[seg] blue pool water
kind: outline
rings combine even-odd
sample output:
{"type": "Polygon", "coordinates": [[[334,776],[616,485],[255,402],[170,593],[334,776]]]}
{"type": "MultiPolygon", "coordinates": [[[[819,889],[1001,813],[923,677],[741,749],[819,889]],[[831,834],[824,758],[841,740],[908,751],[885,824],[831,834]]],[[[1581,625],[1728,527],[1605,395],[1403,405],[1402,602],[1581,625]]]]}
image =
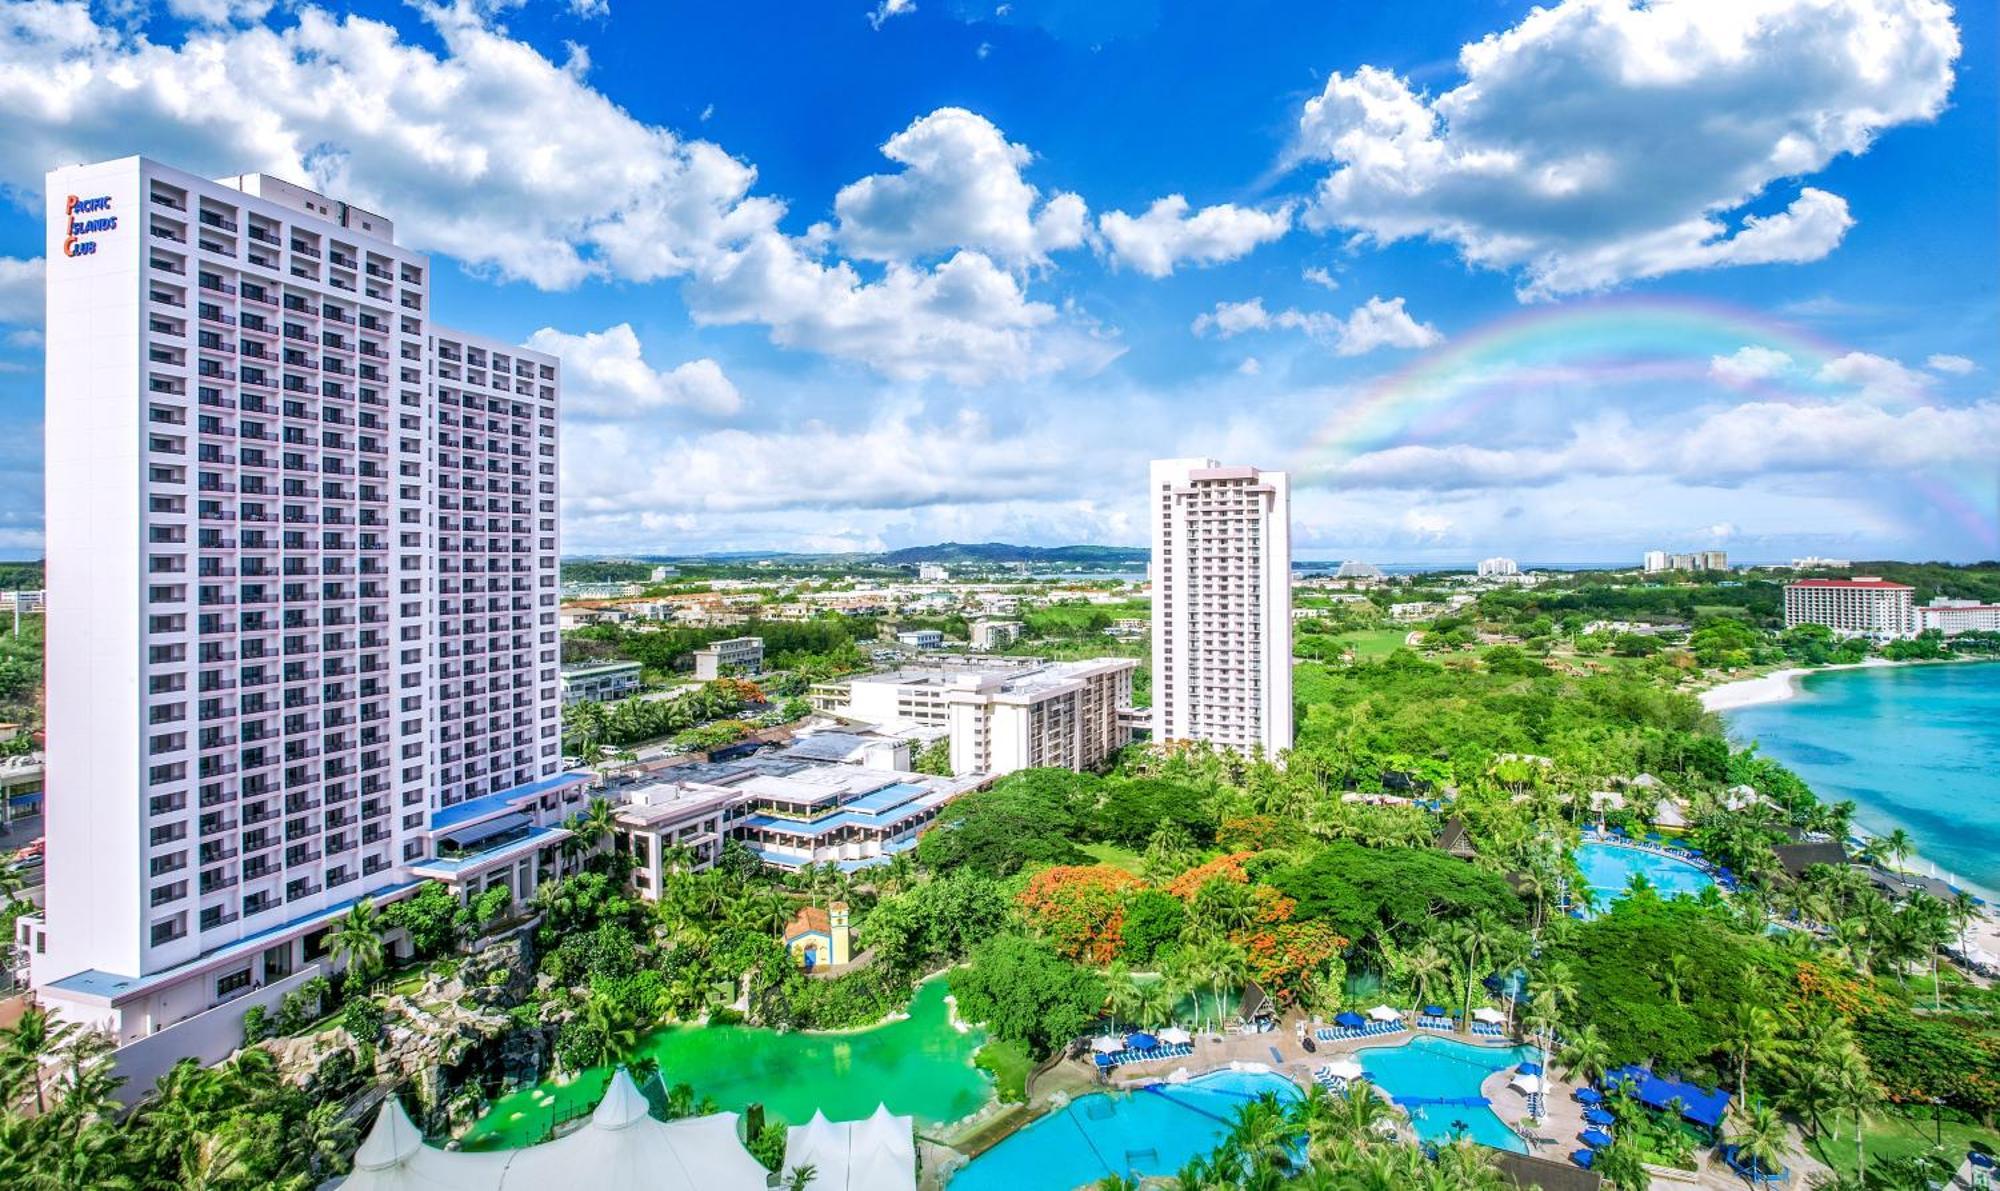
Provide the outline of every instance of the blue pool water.
{"type": "Polygon", "coordinates": [[[1593,893],[1596,908],[1602,910],[1622,896],[1633,875],[1644,875],[1661,897],[1692,896],[1715,883],[1700,866],[1690,862],[1633,848],[1597,842],[1583,842],[1575,850],[1575,859],[1593,893]]]}
{"type": "Polygon", "coordinates": [[[1806,676],[1793,699],[1725,712],[1729,735],[1790,767],[1827,803],[1850,798],[1857,806],[1855,822],[1862,834],[1879,835],[1901,826],[1911,834],[1922,860],[1919,871],[1937,871],[1975,889],[2000,890],[2000,775],[1992,763],[2000,752],[2000,662],[1829,671],[1806,676]]]}
{"type": "MultiPolygon", "coordinates": [[[[1490,1048],[1425,1034],[1398,1046],[1362,1049],[1355,1054],[1370,1082],[1404,1106],[1420,1139],[1450,1143],[1460,1132],[1479,1144],[1519,1153],[1528,1152],[1525,1144],[1490,1107],[1459,1103],[1410,1103],[1410,1099],[1460,1101],[1480,1098],[1482,1082],[1491,1074],[1537,1058],[1539,1051],[1530,1046],[1490,1048]]],[[[1524,1100],[1512,1114],[1518,1118],[1525,1110],[1524,1100]]]]}
{"type": "Polygon", "coordinates": [[[1226,1134],[1238,1108],[1269,1092],[1288,1102],[1302,1098],[1297,1085],[1277,1075],[1222,1071],[1179,1085],[1161,1085],[1131,1093],[1091,1093],[1024,1128],[977,1158],[950,1180],[950,1191],[1061,1191],[1096,1182],[1110,1175],[1170,1175],[1195,1156],[1208,1154],[1226,1134]]]}

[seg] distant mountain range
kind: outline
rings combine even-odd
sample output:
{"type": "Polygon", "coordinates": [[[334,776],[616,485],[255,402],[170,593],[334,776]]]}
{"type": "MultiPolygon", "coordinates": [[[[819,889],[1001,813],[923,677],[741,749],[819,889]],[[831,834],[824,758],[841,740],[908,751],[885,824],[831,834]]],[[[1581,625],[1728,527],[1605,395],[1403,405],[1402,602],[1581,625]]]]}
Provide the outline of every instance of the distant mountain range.
{"type": "Polygon", "coordinates": [[[676,562],[745,563],[765,560],[795,563],[835,560],[849,564],[895,566],[914,566],[925,563],[972,565],[1003,565],[1017,563],[1095,567],[1144,567],[1151,555],[1147,548],[1079,544],[1053,547],[1029,546],[995,542],[977,543],[947,542],[924,546],[908,547],[884,553],[840,553],[812,554],[778,551],[734,551],[682,556],[569,558],[571,564],[590,562],[604,565],[676,562]]]}

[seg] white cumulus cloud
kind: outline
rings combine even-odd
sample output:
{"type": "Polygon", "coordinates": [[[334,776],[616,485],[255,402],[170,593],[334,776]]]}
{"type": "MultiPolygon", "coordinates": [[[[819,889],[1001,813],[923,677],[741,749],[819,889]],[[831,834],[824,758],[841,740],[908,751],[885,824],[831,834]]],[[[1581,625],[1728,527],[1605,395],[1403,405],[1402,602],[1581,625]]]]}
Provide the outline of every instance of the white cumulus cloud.
{"type": "Polygon", "coordinates": [[[1886,128],[1935,117],[1947,101],[1961,44],[1945,0],[1741,0],[1730,5],[1567,0],[1531,12],[1514,27],[1461,47],[1461,84],[1433,98],[1391,71],[1369,66],[1333,75],[1301,114],[1295,151],[1300,159],[1332,163],[1303,219],[1313,229],[1345,229],[1382,244],[1423,236],[1451,244],[1473,265],[1519,272],[1524,298],[1593,290],[1684,270],[1817,259],[1834,249],[1853,220],[1842,197],[1807,185],[1760,211],[1749,208],[1781,184],[1817,172],[1839,155],[1864,153],[1886,128]]]}
{"type": "Polygon", "coordinates": [[[1709,374],[1728,383],[1741,384],[1775,378],[1788,372],[1793,368],[1794,360],[1787,352],[1758,345],[1748,345],[1728,356],[1711,356],[1709,374]]]}
{"type": "Polygon", "coordinates": [[[1958,355],[1940,353],[1929,356],[1925,365],[1934,371],[1951,375],[1968,375],[1978,367],[1971,359],[1958,355]]]}
{"type": "Polygon", "coordinates": [[[715,360],[707,358],[694,359],[667,370],[656,369],[644,361],[641,342],[630,323],[621,323],[603,331],[569,334],[548,326],[538,330],[526,341],[528,346],[560,357],[563,362],[564,404],[566,412],[609,417],[630,417],[674,406],[714,415],[734,414],[742,405],[740,394],[715,360]]]}
{"type": "Polygon", "coordinates": [[[834,200],[839,224],[830,234],[848,255],[871,260],[907,260],[968,247],[1012,264],[1042,262],[1049,252],[1083,244],[1089,227],[1086,204],[1074,193],[1059,193],[1042,202],[1039,191],[1020,175],[1033,156],[1026,147],[1011,143],[988,119],[963,108],[941,108],[913,122],[881,146],[883,155],[905,167],[901,173],[870,175],[841,189],[834,200]]]}
{"type": "Polygon", "coordinates": [[[44,314],[44,262],[42,258],[23,258],[0,257],[0,325],[19,324],[40,325],[44,314]]]}
{"type": "Polygon", "coordinates": [[[1843,355],[1822,365],[1815,374],[1816,379],[1825,384],[1852,388],[1865,397],[1876,399],[1893,399],[1914,397],[1931,385],[1931,378],[1906,366],[1899,361],[1870,353],[1855,351],[1843,355]]]}
{"type": "Polygon", "coordinates": [[[1229,204],[1212,205],[1191,213],[1188,201],[1177,193],[1157,200],[1137,218],[1122,211],[1107,212],[1098,221],[1099,230],[1111,246],[1113,260],[1154,279],[1170,275],[1179,264],[1211,265],[1240,259],[1258,246],[1282,237],[1291,226],[1294,211],[1290,203],[1269,211],[1229,204]]]}
{"type": "Polygon", "coordinates": [[[915,0],[881,0],[867,16],[872,28],[879,30],[885,22],[897,16],[915,12],[917,7],[915,0]]]}
{"type": "Polygon", "coordinates": [[[1211,334],[1224,339],[1248,332],[1278,329],[1299,331],[1331,348],[1338,356],[1357,356],[1385,347],[1412,349],[1428,348],[1444,341],[1444,336],[1432,325],[1418,322],[1406,312],[1404,298],[1383,299],[1376,295],[1355,309],[1345,318],[1325,312],[1289,308],[1273,314],[1264,307],[1261,297],[1239,302],[1220,302],[1194,319],[1189,329],[1199,337],[1211,334]]]}

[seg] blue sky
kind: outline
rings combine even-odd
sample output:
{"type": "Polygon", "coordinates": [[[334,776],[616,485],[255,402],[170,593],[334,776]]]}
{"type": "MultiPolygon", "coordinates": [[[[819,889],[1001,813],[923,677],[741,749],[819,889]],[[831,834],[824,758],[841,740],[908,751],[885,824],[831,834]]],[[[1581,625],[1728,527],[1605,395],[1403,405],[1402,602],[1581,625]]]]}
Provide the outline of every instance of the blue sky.
{"type": "Polygon", "coordinates": [[[39,199],[51,165],[139,153],[214,175],[261,168],[391,214],[403,240],[438,256],[434,307],[445,322],[559,351],[566,361],[565,546],[570,553],[870,549],[944,540],[1143,543],[1143,466],[1150,456],[1201,455],[1295,472],[1297,554],[1399,561],[1629,561],[1645,548],[1725,547],[1739,557],[2000,557],[1995,71],[1993,10],[1929,0],[1745,0],[1727,5],[1594,3],[1336,4],[846,0],[705,6],[613,0],[324,5],[248,0],[83,4],[17,0],[0,9],[0,548],[32,555],[40,546],[39,199]]]}

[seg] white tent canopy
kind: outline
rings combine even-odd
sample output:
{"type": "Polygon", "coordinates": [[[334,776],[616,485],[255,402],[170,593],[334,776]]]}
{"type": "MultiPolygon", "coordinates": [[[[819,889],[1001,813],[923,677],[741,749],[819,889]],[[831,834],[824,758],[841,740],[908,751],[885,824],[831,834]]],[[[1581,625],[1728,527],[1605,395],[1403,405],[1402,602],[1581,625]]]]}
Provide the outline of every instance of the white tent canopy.
{"type": "Polygon", "coordinates": [[[1368,1017],[1377,1022],[1387,1022],[1400,1020],[1401,1015],[1399,1011],[1386,1005],[1379,1005],[1368,1011],[1368,1017]]]}
{"type": "Polygon", "coordinates": [[[789,1128],[781,1176],[803,1166],[811,1166],[816,1173],[806,1186],[812,1191],[915,1191],[916,1167],[913,1118],[891,1114],[884,1103],[865,1121],[833,1123],[818,1111],[807,1125],[789,1128]]]}
{"type": "Polygon", "coordinates": [[[1091,1043],[1092,1050],[1098,1053],[1111,1053],[1124,1049],[1124,1043],[1122,1038],[1102,1035],[1093,1039],[1091,1043]]]}
{"type": "Polygon", "coordinates": [[[1192,1036],[1188,1031],[1176,1026],[1161,1029],[1157,1035],[1161,1042],[1171,1045],[1183,1045],[1192,1041],[1192,1036]]]}
{"type": "Polygon", "coordinates": [[[1488,1007],[1482,1007],[1474,1010],[1472,1015],[1475,1021],[1485,1024],[1499,1024],[1505,1021],[1505,1015],[1495,1009],[1488,1007]]]}
{"type": "Polygon", "coordinates": [[[1326,1073],[1334,1078],[1345,1080],[1353,1080],[1361,1077],[1364,1072],[1361,1064],[1353,1059],[1340,1059],[1326,1065],[1324,1069],[1326,1073]]]}
{"type": "Polygon", "coordinates": [[[622,1067],[615,1073],[589,1124],[553,1141],[520,1149],[483,1152],[448,1151],[425,1145],[420,1132],[393,1097],[384,1102],[369,1133],[357,1152],[354,1171],[339,1185],[342,1191],[527,1191],[553,1187],[577,1187],[597,1191],[765,1191],[769,1175],[739,1142],[737,1114],[724,1113],[664,1123],[651,1118],[645,1098],[622,1067]]]}
{"type": "Polygon", "coordinates": [[[1540,1076],[1528,1074],[1517,1074],[1510,1081],[1509,1086],[1526,1095],[1534,1095],[1543,1091],[1543,1080],[1540,1076]]]}

